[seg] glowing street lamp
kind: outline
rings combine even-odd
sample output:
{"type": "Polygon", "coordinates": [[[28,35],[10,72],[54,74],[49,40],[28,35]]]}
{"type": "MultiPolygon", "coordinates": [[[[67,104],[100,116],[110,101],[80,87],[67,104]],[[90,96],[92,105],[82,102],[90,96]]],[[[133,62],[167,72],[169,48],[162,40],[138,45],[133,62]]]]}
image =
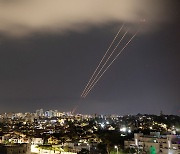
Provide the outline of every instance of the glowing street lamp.
{"type": "Polygon", "coordinates": [[[90,152],[90,144],[87,144],[89,152],[90,152]]]}
{"type": "Polygon", "coordinates": [[[129,128],[128,133],[131,133],[131,130],[129,128]]]}
{"type": "Polygon", "coordinates": [[[118,154],[118,146],[116,145],[115,144],[114,148],[117,149],[117,154],[118,154]]]}

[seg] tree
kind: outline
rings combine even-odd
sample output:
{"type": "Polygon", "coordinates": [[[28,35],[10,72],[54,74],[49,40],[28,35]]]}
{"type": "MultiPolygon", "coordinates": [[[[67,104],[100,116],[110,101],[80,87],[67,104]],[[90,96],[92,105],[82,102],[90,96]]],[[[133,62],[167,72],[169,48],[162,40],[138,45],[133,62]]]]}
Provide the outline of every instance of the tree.
{"type": "Polygon", "coordinates": [[[114,130],[114,131],[105,130],[101,130],[97,132],[97,135],[100,140],[101,138],[102,143],[106,145],[106,153],[110,154],[110,151],[114,148],[114,144],[115,145],[123,144],[124,140],[124,139],[118,131],[114,130]]]}

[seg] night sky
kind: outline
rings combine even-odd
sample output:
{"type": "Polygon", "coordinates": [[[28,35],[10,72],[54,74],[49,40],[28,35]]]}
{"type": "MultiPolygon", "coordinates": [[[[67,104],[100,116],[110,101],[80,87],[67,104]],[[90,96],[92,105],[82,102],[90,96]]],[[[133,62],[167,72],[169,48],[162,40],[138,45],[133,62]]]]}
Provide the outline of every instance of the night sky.
{"type": "MultiPolygon", "coordinates": [[[[0,13],[0,43],[0,112],[30,112],[40,108],[47,109],[57,109],[61,111],[71,111],[78,103],[79,105],[77,112],[82,113],[117,114],[121,115],[128,114],[146,113],[151,114],[159,114],[161,110],[166,114],[180,114],[180,29],[179,1],[169,1],[161,11],[161,15],[151,14],[149,15],[146,11],[142,11],[140,16],[133,17],[129,15],[127,22],[124,15],[116,18],[109,16],[107,20],[101,16],[97,17],[95,21],[90,19],[95,15],[93,13],[88,22],[81,17],[75,24],[70,22],[63,27],[61,27],[63,20],[55,27],[47,23],[32,20],[28,23],[24,19],[20,20],[14,16],[10,16],[12,7],[15,11],[18,3],[19,6],[23,1],[18,1],[12,2],[11,0],[6,3],[1,2],[0,13]],[[124,51],[112,66],[85,99],[80,99],[80,96],[86,84],[101,58],[105,52],[117,31],[124,21],[131,25],[138,23],[134,20],[142,16],[146,18],[146,22],[140,32],[128,47],[124,51]],[[97,22],[100,18],[102,22],[97,22]],[[1,8],[4,7],[4,13],[1,8]]],[[[153,12],[153,8],[148,10],[153,12]]],[[[39,19],[44,18],[39,15],[39,19]]],[[[74,22],[74,18],[69,20],[74,22]]],[[[22,12],[26,13],[25,8],[22,12]]],[[[35,15],[30,16],[34,19],[35,15]]],[[[54,25],[58,22],[53,22],[54,25]]]]}

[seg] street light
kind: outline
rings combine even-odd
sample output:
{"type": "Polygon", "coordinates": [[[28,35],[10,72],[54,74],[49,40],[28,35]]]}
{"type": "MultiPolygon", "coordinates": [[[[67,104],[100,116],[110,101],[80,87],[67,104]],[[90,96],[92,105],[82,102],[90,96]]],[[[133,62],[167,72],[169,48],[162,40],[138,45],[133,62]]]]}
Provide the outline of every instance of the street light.
{"type": "Polygon", "coordinates": [[[118,154],[118,146],[116,145],[115,144],[114,148],[117,149],[117,154],[118,154]]]}
{"type": "Polygon", "coordinates": [[[88,149],[90,153],[90,144],[86,144],[88,145],[88,149]]]}

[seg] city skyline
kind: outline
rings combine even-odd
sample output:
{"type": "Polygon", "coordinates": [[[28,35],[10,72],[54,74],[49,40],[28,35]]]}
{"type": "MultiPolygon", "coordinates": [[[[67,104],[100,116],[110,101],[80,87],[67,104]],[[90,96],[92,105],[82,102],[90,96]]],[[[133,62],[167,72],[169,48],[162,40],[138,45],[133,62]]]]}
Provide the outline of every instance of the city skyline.
{"type": "Polygon", "coordinates": [[[180,141],[180,127],[179,123],[180,117],[176,115],[165,115],[162,113],[159,115],[150,115],[144,114],[120,116],[116,115],[87,115],[59,112],[56,110],[43,111],[43,109],[39,109],[34,113],[10,113],[0,114],[0,152],[3,154],[9,154],[9,151],[17,154],[19,153],[28,154],[32,153],[41,154],[51,153],[56,154],[73,154],[92,154],[106,154],[115,152],[122,154],[130,153],[140,151],[146,153],[154,151],[153,153],[160,152],[164,154],[174,154],[179,153],[180,147],[179,145],[180,141]]]}
{"type": "MultiPolygon", "coordinates": [[[[95,9],[93,14],[91,10],[84,10],[77,5],[70,9],[79,9],[79,14],[75,14],[73,18],[65,12],[58,12],[55,6],[55,13],[58,15],[50,14],[47,20],[38,21],[38,19],[44,19],[43,10],[38,3],[35,13],[39,11],[40,15],[36,19],[33,15],[27,16],[19,8],[26,7],[30,9],[34,6],[33,1],[30,5],[20,2],[18,7],[15,1],[11,6],[10,2],[2,2],[2,6],[0,6],[0,20],[2,17],[2,23],[0,23],[0,59],[0,113],[7,112],[30,112],[34,111],[38,108],[48,109],[49,108],[66,111],[71,111],[78,104],[77,112],[85,114],[117,114],[122,115],[143,113],[152,114],[159,114],[161,110],[166,114],[180,115],[180,50],[179,42],[180,38],[179,27],[180,23],[179,16],[179,1],[157,2],[157,6],[163,5],[158,9],[151,2],[148,8],[146,5],[139,6],[127,3],[127,7],[130,8],[130,12],[127,16],[119,15],[111,9],[104,10],[104,8],[97,9],[92,3],[88,4],[95,9]],[[81,93],[88,80],[120,27],[125,21],[129,27],[136,28],[138,19],[146,19],[146,23],[142,27],[141,31],[107,72],[88,96],[84,99],[80,98],[81,93]],[[9,15],[8,10],[13,6],[12,12],[17,12],[17,15],[23,14],[21,19],[16,19],[16,17],[9,15]],[[136,10],[140,8],[140,13],[136,10]],[[98,13],[96,18],[94,13],[98,13]],[[25,20],[28,16],[30,20],[25,20]],[[53,17],[54,20],[49,20],[53,17]],[[87,23],[86,19],[90,20],[87,23]],[[57,26],[53,27],[58,22],[57,26]],[[83,16],[80,15],[84,12],[83,16]]],[[[120,11],[120,15],[127,11],[120,11]]],[[[110,3],[105,3],[106,8],[110,3]]],[[[118,11],[118,7],[114,10],[118,11]]],[[[53,2],[52,6],[56,5],[53,2]]],[[[67,4],[65,3],[65,9],[67,4]]]]}
{"type": "MultiPolygon", "coordinates": [[[[78,110],[75,112],[67,110],[68,111],[61,110],[50,108],[46,109],[42,108],[37,108],[39,109],[36,109],[32,111],[19,111],[15,112],[15,111],[4,112],[0,112],[0,115],[10,115],[27,114],[38,114],[40,116],[48,117],[46,116],[50,113],[51,115],[55,114],[56,116],[57,112],[59,114],[76,115],[85,115],[92,116],[96,115],[103,116],[129,116],[144,115],[148,115],[163,116],[161,115],[167,116],[165,115],[170,116],[180,116],[178,115],[172,114],[168,114],[164,113],[161,109],[158,114],[154,114],[150,113],[149,114],[145,113],[142,113],[138,112],[140,113],[130,114],[120,114],[116,113],[118,114],[115,113],[109,114],[103,113],[105,114],[101,113],[84,113],[78,112],[78,110]]],[[[51,117],[53,117],[52,115],[51,117]]]]}

